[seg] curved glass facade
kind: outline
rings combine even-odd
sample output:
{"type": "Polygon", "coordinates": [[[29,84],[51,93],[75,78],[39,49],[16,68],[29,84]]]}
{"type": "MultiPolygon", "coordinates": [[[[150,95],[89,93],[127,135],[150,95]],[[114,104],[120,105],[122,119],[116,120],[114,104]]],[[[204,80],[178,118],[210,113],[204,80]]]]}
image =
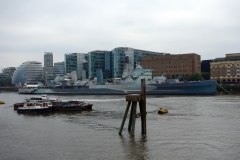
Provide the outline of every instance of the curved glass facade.
{"type": "Polygon", "coordinates": [[[43,68],[41,62],[31,61],[27,61],[29,62],[25,62],[18,67],[15,71],[12,77],[12,84],[18,85],[20,84],[22,85],[26,83],[29,84],[38,83],[36,82],[42,81],[43,75],[43,68]]]}

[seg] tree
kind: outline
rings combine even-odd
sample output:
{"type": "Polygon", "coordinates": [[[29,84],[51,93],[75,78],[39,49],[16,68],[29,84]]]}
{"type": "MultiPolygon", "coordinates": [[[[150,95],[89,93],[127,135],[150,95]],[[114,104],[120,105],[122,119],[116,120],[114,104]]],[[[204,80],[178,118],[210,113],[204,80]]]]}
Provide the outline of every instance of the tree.
{"type": "Polygon", "coordinates": [[[189,76],[183,76],[178,80],[181,81],[188,81],[189,76]]]}
{"type": "Polygon", "coordinates": [[[195,74],[191,74],[190,76],[182,76],[180,79],[180,81],[185,81],[183,80],[190,81],[198,81],[204,79],[202,76],[197,73],[193,73],[195,74]]]}
{"type": "Polygon", "coordinates": [[[12,86],[12,79],[11,78],[7,78],[5,79],[1,79],[0,82],[0,86],[12,86]]]}
{"type": "Polygon", "coordinates": [[[188,77],[189,82],[190,81],[195,81],[202,80],[204,78],[202,76],[197,73],[195,73],[191,75],[188,77]]]}
{"type": "Polygon", "coordinates": [[[202,72],[202,76],[205,80],[209,80],[210,78],[210,73],[208,72],[202,72]]]}

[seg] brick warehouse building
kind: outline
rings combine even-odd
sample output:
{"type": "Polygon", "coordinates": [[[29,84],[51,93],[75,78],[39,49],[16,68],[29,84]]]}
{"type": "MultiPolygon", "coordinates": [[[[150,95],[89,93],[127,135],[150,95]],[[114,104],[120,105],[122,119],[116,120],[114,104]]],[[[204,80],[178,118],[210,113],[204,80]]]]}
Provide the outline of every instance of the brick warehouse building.
{"type": "Polygon", "coordinates": [[[216,80],[221,83],[240,83],[240,53],[233,53],[229,54],[226,54],[226,57],[221,58],[217,58],[213,60],[214,61],[210,63],[210,66],[211,80],[216,80]]]}
{"type": "Polygon", "coordinates": [[[165,73],[165,76],[168,78],[174,78],[181,75],[184,76],[188,76],[195,73],[201,74],[201,59],[200,55],[194,53],[190,53],[188,54],[166,54],[163,56],[158,56],[152,57],[154,56],[143,57],[141,61],[141,66],[144,68],[148,69],[152,69],[153,73],[153,76],[159,76],[165,73]]]}

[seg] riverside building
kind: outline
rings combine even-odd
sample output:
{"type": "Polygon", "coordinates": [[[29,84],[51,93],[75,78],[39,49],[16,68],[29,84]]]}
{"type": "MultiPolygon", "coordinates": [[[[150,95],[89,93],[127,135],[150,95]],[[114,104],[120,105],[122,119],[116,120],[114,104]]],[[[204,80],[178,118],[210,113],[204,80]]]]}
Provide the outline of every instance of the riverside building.
{"type": "Polygon", "coordinates": [[[214,61],[210,63],[210,79],[212,80],[216,80],[220,83],[240,83],[240,53],[232,53],[230,54],[226,54],[226,57],[221,58],[217,58],[213,60],[214,61]]]}
{"type": "Polygon", "coordinates": [[[81,79],[86,77],[86,71],[84,67],[85,63],[87,62],[85,58],[85,54],[83,53],[67,53],[66,55],[65,53],[64,59],[65,64],[63,65],[65,65],[64,70],[65,68],[65,74],[70,73],[73,71],[76,71],[77,77],[77,79],[81,79]]]}
{"type": "Polygon", "coordinates": [[[57,75],[62,77],[63,76],[65,75],[65,65],[64,64],[66,63],[62,62],[58,62],[54,63],[54,74],[55,78],[57,75]]]}
{"type": "Polygon", "coordinates": [[[201,74],[201,59],[200,55],[194,53],[184,54],[169,54],[169,53],[162,56],[154,56],[143,57],[141,63],[142,67],[147,69],[151,69],[153,72],[153,76],[159,76],[163,74],[168,78],[174,78],[180,76],[188,76],[195,73],[201,74]]]}
{"type": "Polygon", "coordinates": [[[12,76],[13,74],[16,69],[15,67],[6,67],[8,68],[4,68],[2,69],[2,73],[0,73],[0,79],[12,78],[12,76]]]}
{"type": "Polygon", "coordinates": [[[96,72],[98,69],[102,69],[104,78],[116,78],[121,77],[126,63],[126,59],[128,59],[131,68],[135,68],[137,63],[141,62],[142,57],[149,56],[161,56],[165,54],[164,52],[159,53],[159,52],[146,51],[142,50],[135,49],[127,47],[119,47],[109,51],[98,51],[100,50],[93,51],[88,53],[88,70],[89,78],[93,78],[97,77],[96,72]]]}
{"type": "Polygon", "coordinates": [[[43,79],[43,68],[41,62],[32,61],[28,61],[23,63],[18,67],[17,68],[14,72],[12,78],[12,84],[17,85],[15,86],[26,84],[24,83],[31,84],[36,84],[37,82],[41,82],[43,79]]]}
{"type": "Polygon", "coordinates": [[[55,79],[54,78],[54,73],[53,60],[53,56],[52,52],[44,52],[44,63],[43,72],[44,80],[46,81],[55,79]]]}
{"type": "Polygon", "coordinates": [[[141,61],[143,57],[150,56],[162,56],[166,53],[162,52],[155,52],[142,50],[130,48],[128,47],[120,47],[113,49],[111,52],[111,78],[114,78],[121,77],[125,66],[126,61],[126,57],[128,60],[131,68],[135,68],[138,63],[140,64],[141,61]]]}
{"type": "Polygon", "coordinates": [[[212,60],[202,60],[201,65],[201,73],[205,72],[209,72],[210,74],[210,63],[214,60],[210,59],[212,60]]]}
{"type": "Polygon", "coordinates": [[[105,51],[98,50],[94,51],[88,52],[88,57],[87,55],[88,61],[88,78],[93,78],[97,77],[96,71],[99,69],[102,69],[104,75],[102,76],[106,78],[112,77],[111,76],[111,62],[110,51],[105,51]]]}

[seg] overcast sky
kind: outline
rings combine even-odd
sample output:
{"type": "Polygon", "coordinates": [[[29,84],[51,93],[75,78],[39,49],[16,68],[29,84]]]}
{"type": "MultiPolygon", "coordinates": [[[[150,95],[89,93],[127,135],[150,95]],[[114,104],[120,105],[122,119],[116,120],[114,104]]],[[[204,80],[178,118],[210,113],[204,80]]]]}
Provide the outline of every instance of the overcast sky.
{"type": "Polygon", "coordinates": [[[17,67],[27,61],[38,61],[43,63],[43,58],[44,52],[53,52],[54,62],[60,62],[64,61],[64,54],[76,52],[81,53],[85,53],[96,50],[111,50],[117,47],[131,47],[131,48],[157,52],[165,52],[173,54],[196,53],[200,55],[202,60],[211,59],[218,57],[223,57],[228,53],[240,53],[240,0],[137,0],[4,0],[0,0],[0,69],[8,67],[17,67]]]}

